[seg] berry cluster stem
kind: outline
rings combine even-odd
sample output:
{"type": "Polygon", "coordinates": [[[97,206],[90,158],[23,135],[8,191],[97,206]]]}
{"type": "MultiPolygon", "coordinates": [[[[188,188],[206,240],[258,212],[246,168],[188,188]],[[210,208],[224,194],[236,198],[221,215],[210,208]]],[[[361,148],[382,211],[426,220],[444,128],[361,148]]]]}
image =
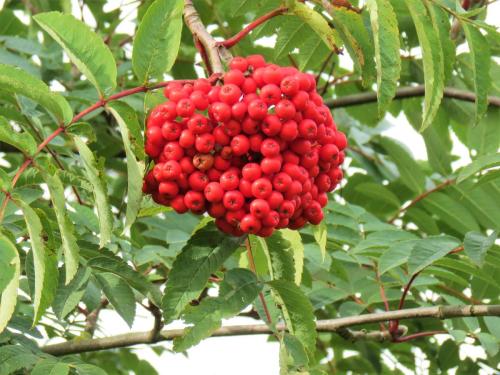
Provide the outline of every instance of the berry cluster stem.
{"type": "Polygon", "coordinates": [[[288,9],[285,7],[280,7],[260,17],[253,21],[244,28],[239,32],[232,37],[224,41],[216,43],[218,45],[223,46],[227,48],[231,48],[240,41],[253,30],[257,27],[270,19],[282,14],[286,13],[288,9]]]}

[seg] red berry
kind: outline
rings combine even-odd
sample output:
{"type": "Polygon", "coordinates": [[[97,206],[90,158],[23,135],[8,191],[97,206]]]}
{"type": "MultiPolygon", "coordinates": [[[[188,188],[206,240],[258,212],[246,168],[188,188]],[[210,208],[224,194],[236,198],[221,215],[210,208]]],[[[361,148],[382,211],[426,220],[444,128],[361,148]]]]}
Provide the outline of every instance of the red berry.
{"type": "Polygon", "coordinates": [[[236,135],[231,141],[231,147],[234,155],[239,156],[244,155],[249,151],[250,145],[249,139],[244,135],[239,134],[241,135],[236,135]]]}
{"type": "Polygon", "coordinates": [[[184,155],[184,151],[182,147],[180,146],[178,142],[170,142],[165,145],[165,146],[163,150],[163,155],[165,156],[166,160],[180,160],[184,155]]]}
{"type": "Polygon", "coordinates": [[[315,122],[309,119],[304,119],[306,120],[302,120],[299,124],[299,135],[304,138],[307,139],[311,140],[316,138],[317,134],[317,126],[315,122]]]}
{"type": "Polygon", "coordinates": [[[234,191],[227,191],[224,195],[223,199],[223,203],[226,208],[231,211],[235,211],[240,209],[244,206],[245,199],[243,195],[240,191],[236,190],[232,190],[234,191]]]}
{"type": "Polygon", "coordinates": [[[276,227],[278,225],[280,218],[278,211],[272,210],[263,218],[262,219],[262,224],[266,226],[272,227],[276,227]]]}
{"type": "Polygon", "coordinates": [[[168,181],[164,182],[159,183],[158,191],[162,194],[167,198],[173,198],[179,193],[179,189],[178,185],[174,182],[168,181]]]}
{"type": "Polygon", "coordinates": [[[269,175],[280,171],[282,163],[282,158],[280,157],[266,157],[261,160],[260,165],[262,172],[269,175]]]}
{"type": "Polygon", "coordinates": [[[259,178],[252,183],[252,191],[253,195],[257,198],[265,199],[269,197],[271,195],[272,189],[272,185],[269,179],[267,178],[259,178]]]}
{"type": "Polygon", "coordinates": [[[252,182],[260,178],[262,173],[259,164],[255,163],[249,163],[244,166],[242,170],[242,174],[243,178],[247,180],[252,182]]]}
{"type": "Polygon", "coordinates": [[[253,68],[254,70],[258,68],[264,67],[266,63],[262,55],[249,55],[251,56],[247,56],[246,60],[247,60],[249,66],[253,68]]]}
{"type": "Polygon", "coordinates": [[[288,142],[289,141],[293,141],[299,135],[297,122],[292,120],[289,120],[282,125],[280,132],[280,138],[288,142]]]}
{"type": "Polygon", "coordinates": [[[268,84],[261,88],[260,95],[259,95],[262,100],[268,105],[275,105],[280,101],[281,97],[281,91],[279,87],[277,85],[273,84],[268,84]]]}
{"type": "Polygon", "coordinates": [[[174,197],[170,202],[171,207],[179,214],[182,214],[188,211],[188,208],[184,202],[184,196],[182,195],[178,195],[174,197]]]}
{"type": "Polygon", "coordinates": [[[218,182],[211,182],[206,185],[206,186],[204,190],[204,194],[208,202],[217,202],[221,201],[224,195],[224,190],[218,182]]]}
{"type": "Polygon", "coordinates": [[[271,209],[270,208],[269,204],[266,200],[262,199],[254,199],[250,204],[250,210],[251,214],[260,219],[265,218],[269,213],[271,209]]]}
{"type": "Polygon", "coordinates": [[[161,128],[157,127],[151,127],[146,130],[146,137],[147,141],[155,145],[162,144],[164,141],[161,128]]]}
{"type": "Polygon", "coordinates": [[[240,225],[240,229],[245,233],[255,234],[259,232],[261,228],[261,223],[254,215],[248,214],[241,219],[240,225]]]}
{"type": "Polygon", "coordinates": [[[188,120],[187,125],[188,129],[195,134],[201,134],[210,131],[210,126],[206,117],[200,114],[195,114],[188,120]]]}
{"type": "Polygon", "coordinates": [[[208,98],[205,93],[199,90],[194,90],[190,95],[190,99],[194,105],[197,110],[203,111],[207,109],[209,104],[209,102],[208,98]]]}
{"type": "Polygon", "coordinates": [[[239,178],[236,172],[232,171],[233,170],[228,170],[222,174],[220,179],[220,183],[223,189],[227,191],[237,189],[239,184],[239,178]]]}
{"type": "Polygon", "coordinates": [[[226,85],[229,84],[233,84],[237,86],[241,86],[243,83],[245,79],[245,77],[242,71],[240,70],[230,70],[224,74],[223,80],[226,85]]]}
{"type": "Polygon", "coordinates": [[[161,128],[163,137],[165,140],[170,141],[177,140],[179,137],[181,133],[181,126],[179,123],[171,121],[166,121],[161,128]]]}
{"type": "Polygon", "coordinates": [[[182,117],[190,117],[194,112],[196,108],[191,99],[186,98],[179,101],[178,101],[176,109],[177,110],[177,114],[182,117]]]}
{"type": "Polygon", "coordinates": [[[242,93],[239,87],[234,84],[226,84],[221,87],[219,94],[219,96],[220,100],[225,103],[230,105],[234,104],[239,101],[239,99],[242,93]]]}
{"type": "Polygon", "coordinates": [[[208,80],[203,78],[196,79],[193,85],[193,90],[196,91],[198,90],[206,94],[211,90],[212,86],[208,80]]]}
{"type": "Polygon", "coordinates": [[[230,61],[229,65],[230,69],[234,70],[238,70],[244,72],[247,70],[248,66],[248,62],[245,58],[241,57],[235,57],[230,61]]]}
{"type": "Polygon", "coordinates": [[[258,99],[251,101],[248,105],[247,110],[249,115],[252,119],[259,120],[263,120],[267,115],[267,110],[268,110],[267,106],[265,102],[259,99],[258,99]]]}
{"type": "Polygon", "coordinates": [[[198,191],[193,191],[191,190],[186,193],[184,197],[184,202],[188,209],[195,211],[199,211],[203,209],[205,205],[205,201],[204,197],[202,193],[198,191]]]}
{"type": "Polygon", "coordinates": [[[282,119],[287,120],[293,119],[296,113],[296,110],[294,105],[291,101],[284,99],[286,100],[281,100],[276,104],[275,111],[276,115],[282,119]]]}
{"type": "Polygon", "coordinates": [[[300,87],[300,83],[298,77],[296,76],[288,76],[283,79],[280,84],[280,88],[283,94],[288,95],[286,96],[292,97],[298,92],[300,87]]]}
{"type": "Polygon", "coordinates": [[[281,173],[276,174],[273,179],[273,185],[274,189],[280,192],[286,192],[289,187],[291,186],[292,182],[292,178],[287,174],[283,172],[279,172],[281,173]]]}
{"type": "Polygon", "coordinates": [[[212,112],[214,117],[216,121],[223,122],[228,121],[231,117],[231,108],[228,104],[221,102],[216,102],[211,105],[212,112]]]}
{"type": "Polygon", "coordinates": [[[282,126],[282,124],[279,118],[275,115],[267,115],[264,120],[264,121],[262,125],[262,132],[268,136],[274,136],[280,133],[282,126]]]}
{"type": "Polygon", "coordinates": [[[215,139],[213,135],[209,133],[205,133],[200,135],[196,138],[195,145],[196,150],[201,153],[209,153],[214,147],[215,143],[215,139]]]}
{"type": "Polygon", "coordinates": [[[264,157],[272,157],[277,156],[280,152],[280,148],[279,144],[276,140],[268,138],[263,141],[261,147],[260,151],[264,157]]]}
{"type": "Polygon", "coordinates": [[[184,148],[189,148],[194,146],[195,141],[195,137],[194,133],[191,130],[187,129],[183,129],[181,133],[179,139],[179,145],[184,148]]]}

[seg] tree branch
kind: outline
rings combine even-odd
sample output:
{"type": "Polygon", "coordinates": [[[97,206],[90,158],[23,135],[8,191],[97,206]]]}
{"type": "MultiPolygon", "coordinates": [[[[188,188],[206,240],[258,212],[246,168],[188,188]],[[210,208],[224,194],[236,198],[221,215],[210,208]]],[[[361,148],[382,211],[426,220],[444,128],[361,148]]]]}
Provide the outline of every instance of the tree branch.
{"type": "Polygon", "coordinates": [[[225,71],[223,60],[230,58],[229,51],[223,46],[218,43],[207,30],[201,20],[193,4],[192,0],[184,0],[184,18],[186,25],[192,33],[194,38],[199,40],[200,43],[204,46],[206,54],[214,73],[222,73],[225,71]]]}
{"type": "MultiPolygon", "coordinates": [[[[318,332],[336,332],[342,328],[359,325],[389,321],[420,318],[430,318],[443,319],[459,317],[484,316],[500,316],[500,305],[468,305],[464,306],[445,306],[423,307],[395,311],[374,313],[341,318],[316,321],[316,328],[318,332]]],[[[144,332],[130,333],[109,337],[87,340],[76,340],[42,347],[43,352],[57,356],[110,349],[125,347],[141,344],[148,344],[152,343],[150,331],[144,332]]],[[[213,333],[212,337],[265,334],[273,334],[266,324],[258,324],[256,325],[233,325],[220,328],[213,333]]],[[[159,340],[166,341],[183,335],[184,329],[161,330],[159,340]]],[[[285,330],[284,324],[280,323],[275,327],[281,331],[285,330]]]]}
{"type": "MultiPolygon", "coordinates": [[[[377,101],[377,92],[365,92],[360,94],[350,95],[334,99],[326,100],[325,103],[328,107],[333,108],[347,107],[357,105],[375,102],[377,101]]],[[[448,87],[444,89],[444,97],[470,102],[475,102],[477,96],[472,92],[448,87]]],[[[396,92],[395,99],[400,99],[424,96],[425,94],[425,89],[423,85],[417,85],[419,86],[400,87],[396,92]]],[[[488,103],[493,106],[500,107],[500,97],[492,96],[488,96],[488,103]]]]}

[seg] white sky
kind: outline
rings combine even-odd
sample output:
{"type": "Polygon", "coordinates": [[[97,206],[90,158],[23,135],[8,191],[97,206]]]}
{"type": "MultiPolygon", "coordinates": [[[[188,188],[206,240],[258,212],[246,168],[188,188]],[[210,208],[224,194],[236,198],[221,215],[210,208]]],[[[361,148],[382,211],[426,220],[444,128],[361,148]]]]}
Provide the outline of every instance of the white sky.
{"type": "MultiPolygon", "coordinates": [[[[277,343],[268,343],[266,335],[253,336],[229,337],[208,339],[188,351],[188,357],[181,354],[175,354],[168,351],[159,356],[147,346],[139,346],[134,350],[140,357],[148,361],[163,375],[235,375],[252,375],[259,374],[270,375],[279,374],[279,348],[277,343]]],[[[148,312],[139,307],[138,312],[132,331],[114,311],[106,310],[101,313],[101,322],[102,332],[97,332],[96,337],[108,336],[133,331],[145,331],[150,329],[152,325],[152,319],[148,312]]],[[[421,136],[410,126],[405,117],[401,115],[395,119],[389,115],[389,120],[396,125],[386,131],[385,135],[395,138],[406,145],[411,151],[416,159],[426,159],[426,152],[424,143],[421,136]]],[[[110,10],[122,6],[127,17],[120,26],[118,32],[133,33],[136,2],[131,0],[109,0],[106,10],[110,10]]],[[[460,160],[454,163],[455,168],[468,163],[470,160],[464,146],[454,136],[453,154],[460,156],[460,160]]],[[[500,25],[500,3],[490,4],[490,13],[487,21],[491,24],[500,25]]],[[[255,320],[247,318],[235,318],[226,323],[233,324],[256,324],[255,320]]],[[[80,11],[77,0],[73,0],[73,13],[79,17],[80,11]]],[[[84,13],[85,21],[92,25],[94,20],[88,11],[84,13]]],[[[182,327],[181,322],[175,322],[166,328],[177,328],[182,327]]],[[[483,356],[482,350],[476,351],[476,355],[483,356]]],[[[163,343],[167,348],[171,348],[171,343],[163,343]]],[[[2,8],[5,0],[0,0],[0,9],[2,8]]],[[[471,348],[463,347],[463,353],[471,348]]]]}

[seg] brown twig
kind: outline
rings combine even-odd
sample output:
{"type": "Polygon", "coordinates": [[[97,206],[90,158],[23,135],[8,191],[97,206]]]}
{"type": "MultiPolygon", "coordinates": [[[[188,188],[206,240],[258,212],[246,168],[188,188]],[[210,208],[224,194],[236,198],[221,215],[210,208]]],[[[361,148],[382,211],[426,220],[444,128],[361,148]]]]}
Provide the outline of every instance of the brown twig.
{"type": "MultiPolygon", "coordinates": [[[[478,316],[500,316],[500,305],[469,305],[465,306],[444,306],[422,307],[393,311],[359,315],[348,317],[315,321],[317,332],[337,332],[340,328],[395,320],[412,319],[424,319],[428,318],[441,319],[478,316]]],[[[150,343],[150,331],[129,333],[110,337],[86,340],[75,340],[46,346],[41,349],[46,353],[57,356],[110,349],[150,343]]],[[[265,324],[255,325],[233,325],[220,328],[213,333],[212,337],[264,334],[273,334],[272,330],[265,324]]],[[[173,330],[163,330],[160,334],[160,340],[171,340],[184,334],[183,328],[173,330]]],[[[284,324],[278,323],[276,329],[283,332],[286,328],[284,324]]]]}
{"type": "MultiPolygon", "coordinates": [[[[377,92],[363,92],[363,93],[345,96],[335,99],[325,100],[325,104],[331,108],[336,108],[353,106],[377,102],[377,92]]],[[[468,91],[448,87],[444,89],[443,97],[470,102],[476,102],[476,97],[475,93],[468,91]]],[[[423,85],[402,87],[397,90],[394,99],[401,99],[424,96],[425,94],[425,88],[423,85]]],[[[488,104],[500,108],[500,97],[494,96],[488,96],[488,104]]]]}
{"type": "Polygon", "coordinates": [[[193,4],[192,0],[184,0],[184,19],[187,26],[195,39],[196,37],[204,47],[207,55],[207,58],[212,68],[214,73],[224,73],[224,61],[229,58],[229,53],[225,46],[219,44],[206,29],[201,20],[193,4]]]}
{"type": "Polygon", "coordinates": [[[409,202],[405,205],[400,208],[388,221],[388,223],[393,223],[400,215],[402,213],[406,211],[413,206],[434,192],[441,190],[446,187],[455,183],[457,181],[454,179],[448,179],[437,185],[433,188],[422,193],[409,202]]]}

